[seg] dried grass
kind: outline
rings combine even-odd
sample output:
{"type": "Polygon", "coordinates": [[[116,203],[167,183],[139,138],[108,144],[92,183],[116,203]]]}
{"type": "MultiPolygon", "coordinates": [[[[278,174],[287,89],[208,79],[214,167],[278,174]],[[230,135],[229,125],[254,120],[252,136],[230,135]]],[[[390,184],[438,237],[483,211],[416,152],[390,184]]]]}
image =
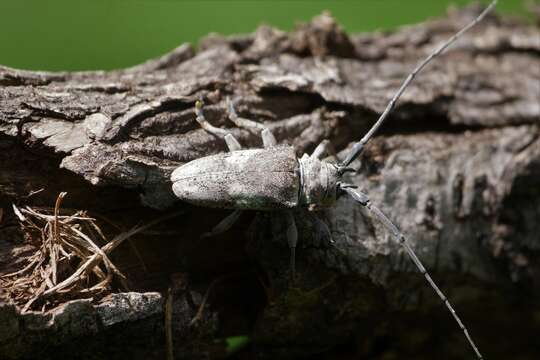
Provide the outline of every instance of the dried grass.
{"type": "Polygon", "coordinates": [[[113,250],[127,239],[154,224],[177,214],[170,215],[143,226],[136,226],[129,230],[121,233],[109,241],[94,219],[88,216],[86,211],[63,211],[61,216],[60,206],[67,193],[61,193],[58,197],[54,208],[19,208],[13,205],[13,209],[19,220],[23,232],[27,240],[36,247],[35,253],[27,259],[27,263],[25,267],[15,272],[0,276],[0,284],[11,300],[22,307],[22,313],[31,310],[46,310],[54,307],[63,302],[73,299],[101,297],[115,290],[114,286],[123,290],[128,290],[126,278],[108,256],[113,250]]]}

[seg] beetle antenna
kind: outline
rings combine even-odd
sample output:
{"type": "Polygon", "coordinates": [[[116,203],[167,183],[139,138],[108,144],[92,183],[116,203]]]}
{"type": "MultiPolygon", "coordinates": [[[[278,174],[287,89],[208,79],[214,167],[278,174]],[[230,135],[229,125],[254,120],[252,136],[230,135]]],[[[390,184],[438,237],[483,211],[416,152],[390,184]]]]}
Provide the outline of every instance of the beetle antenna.
{"type": "Polygon", "coordinates": [[[442,44],[433,52],[420,63],[417,66],[408,76],[404,81],[401,86],[390,101],[379,118],[371,128],[364,136],[361,140],[353,145],[352,149],[345,160],[340,166],[340,168],[345,168],[360,154],[364,146],[371,138],[394,108],[396,103],[405,90],[419,72],[433,59],[439,55],[462,35],[471,28],[483,19],[487,13],[491,11],[497,3],[497,0],[493,0],[475,19],[442,44]]]}
{"type": "Polygon", "coordinates": [[[448,309],[465,336],[476,355],[478,360],[482,360],[483,358],[477,347],[471,337],[467,329],[460,318],[455,311],[445,295],[435,283],[415,253],[410,245],[406,240],[405,237],[397,227],[379,208],[372,204],[368,195],[359,191],[354,190],[354,187],[348,184],[342,184],[340,183],[338,188],[350,195],[354,200],[362,205],[369,210],[371,214],[381,222],[387,230],[391,232],[391,233],[405,250],[414,264],[430,285],[448,309]]]}

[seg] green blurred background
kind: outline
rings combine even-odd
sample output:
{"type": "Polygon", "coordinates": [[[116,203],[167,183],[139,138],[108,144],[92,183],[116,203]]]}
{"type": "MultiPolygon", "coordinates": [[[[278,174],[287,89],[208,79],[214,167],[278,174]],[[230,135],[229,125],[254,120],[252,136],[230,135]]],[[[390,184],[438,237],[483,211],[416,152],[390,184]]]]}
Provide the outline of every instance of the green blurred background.
{"type": "MultiPolygon", "coordinates": [[[[211,32],[227,34],[252,32],[259,24],[266,23],[285,30],[291,30],[296,22],[308,20],[325,9],[329,9],[348,32],[363,32],[378,29],[390,29],[400,25],[420,22],[430,17],[442,17],[450,4],[462,6],[471,2],[470,0],[310,0],[238,0],[234,1],[204,0],[197,1],[183,0],[0,0],[0,64],[12,67],[37,70],[83,70],[120,68],[133,65],[162,54],[184,42],[197,43],[198,39],[211,32]]],[[[498,12],[525,14],[524,2],[520,0],[499,0],[498,12]]]]}

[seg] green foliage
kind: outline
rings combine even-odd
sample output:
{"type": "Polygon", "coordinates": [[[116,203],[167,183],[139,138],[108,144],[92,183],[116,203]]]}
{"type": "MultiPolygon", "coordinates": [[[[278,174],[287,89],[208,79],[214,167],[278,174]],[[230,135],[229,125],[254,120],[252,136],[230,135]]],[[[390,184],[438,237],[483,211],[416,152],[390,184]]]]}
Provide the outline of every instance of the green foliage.
{"type": "MultiPolygon", "coordinates": [[[[226,34],[251,32],[263,22],[287,30],[292,29],[297,21],[307,21],[325,9],[329,9],[348,32],[371,31],[377,29],[390,29],[400,25],[420,22],[431,17],[444,16],[446,8],[452,3],[462,6],[471,0],[413,0],[409,1],[395,0],[342,0],[338,1],[322,0],[238,0],[234,1],[152,0],[51,0],[2,0],[0,4],[1,19],[0,24],[0,64],[19,68],[49,70],[72,70],[109,69],[129,66],[160,55],[184,42],[196,42],[211,31],[226,34]]],[[[522,0],[500,0],[498,7],[499,12],[524,12],[522,0]]]]}
{"type": "Polygon", "coordinates": [[[226,351],[227,355],[231,355],[237,352],[249,344],[250,338],[247,336],[231,336],[233,337],[228,337],[225,339],[226,347],[226,351]]]}

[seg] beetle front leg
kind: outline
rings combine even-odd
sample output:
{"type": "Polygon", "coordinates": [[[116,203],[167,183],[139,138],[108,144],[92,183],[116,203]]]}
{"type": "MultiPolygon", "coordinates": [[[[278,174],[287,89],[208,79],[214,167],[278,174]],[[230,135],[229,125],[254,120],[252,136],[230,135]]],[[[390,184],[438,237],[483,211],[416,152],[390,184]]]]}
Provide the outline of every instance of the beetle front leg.
{"type": "Polygon", "coordinates": [[[313,152],[310,157],[322,160],[326,157],[331,157],[335,160],[337,161],[337,156],[336,152],[334,148],[329,140],[325,139],[317,146],[313,152]]]}
{"type": "Polygon", "coordinates": [[[286,234],[288,243],[290,250],[290,264],[291,278],[291,282],[295,282],[295,252],[298,238],[298,234],[296,225],[294,217],[292,211],[286,211],[286,234]]]}

